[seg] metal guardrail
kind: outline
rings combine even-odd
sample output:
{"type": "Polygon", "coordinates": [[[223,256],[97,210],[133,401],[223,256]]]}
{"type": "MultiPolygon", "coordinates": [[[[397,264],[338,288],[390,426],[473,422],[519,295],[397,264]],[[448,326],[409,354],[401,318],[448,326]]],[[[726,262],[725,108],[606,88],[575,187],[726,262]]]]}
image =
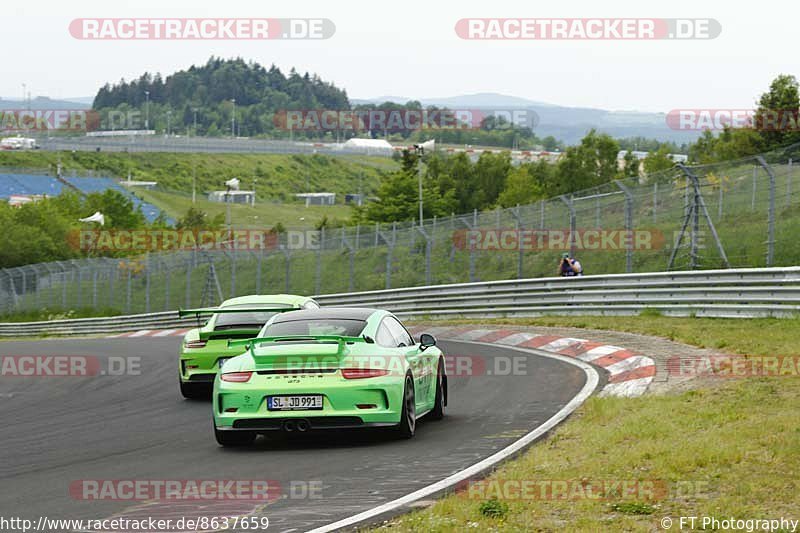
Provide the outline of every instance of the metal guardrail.
{"type": "MultiPolygon", "coordinates": [[[[649,309],[671,316],[728,317],[748,318],[759,317],[792,317],[800,314],[800,267],[760,269],[739,269],[631,274],[598,275],[569,278],[543,278],[456,284],[322,295],[315,297],[322,306],[353,306],[385,308],[405,318],[483,318],[524,317],[548,315],[635,315],[649,309]]],[[[105,318],[95,318],[19,323],[0,323],[0,336],[95,334],[122,332],[143,329],[190,327],[196,323],[195,318],[179,319],[176,311],[105,318]]]]}

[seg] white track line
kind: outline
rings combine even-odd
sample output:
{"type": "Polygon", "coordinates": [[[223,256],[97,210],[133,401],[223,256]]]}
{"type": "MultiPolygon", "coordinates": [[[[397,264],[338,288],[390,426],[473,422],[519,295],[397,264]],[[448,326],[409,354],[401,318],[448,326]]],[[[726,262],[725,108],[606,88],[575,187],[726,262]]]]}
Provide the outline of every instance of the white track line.
{"type": "MultiPolygon", "coordinates": [[[[444,479],[397,499],[344,519],[312,530],[308,533],[325,533],[356,525],[386,513],[395,511],[410,503],[423,499],[454,486],[487,470],[528,446],[562,421],[581,405],[595,390],[599,382],[598,373],[593,367],[577,359],[532,349],[526,349],[508,346],[503,348],[532,354],[565,362],[581,368],[586,373],[586,383],[579,393],[550,419],[507,447],[484,459],[444,479]]],[[[470,342],[473,344],[496,347],[494,343],[470,342]]],[[[456,339],[450,339],[456,342],[469,342],[456,339]]]]}

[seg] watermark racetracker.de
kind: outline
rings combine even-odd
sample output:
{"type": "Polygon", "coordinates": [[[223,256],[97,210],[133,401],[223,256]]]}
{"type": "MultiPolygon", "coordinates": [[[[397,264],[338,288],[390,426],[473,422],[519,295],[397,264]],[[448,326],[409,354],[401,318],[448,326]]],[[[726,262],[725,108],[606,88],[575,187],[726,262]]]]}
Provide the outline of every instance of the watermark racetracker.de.
{"type": "Polygon", "coordinates": [[[705,40],[714,39],[721,34],[722,26],[717,20],[710,18],[462,18],[455,24],[455,32],[459,38],[469,40],[670,40],[705,40]]]}
{"type": "Polygon", "coordinates": [[[137,356],[109,356],[104,358],[88,355],[1,355],[0,360],[0,378],[15,377],[84,377],[141,375],[141,358],[137,356]]]}
{"type": "Polygon", "coordinates": [[[81,40],[273,40],[277,39],[294,40],[321,40],[331,38],[335,32],[335,24],[328,18],[78,18],[70,22],[68,30],[73,38],[81,40]]]}

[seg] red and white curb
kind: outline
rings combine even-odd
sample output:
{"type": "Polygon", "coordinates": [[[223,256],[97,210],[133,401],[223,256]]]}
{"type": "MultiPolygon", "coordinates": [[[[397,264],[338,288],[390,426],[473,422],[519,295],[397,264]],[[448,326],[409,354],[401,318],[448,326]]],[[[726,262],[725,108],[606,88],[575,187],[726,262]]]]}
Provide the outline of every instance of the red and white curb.
{"type": "MultiPolygon", "coordinates": [[[[609,373],[608,382],[600,395],[634,397],[644,394],[656,375],[656,368],[654,360],[647,356],[636,354],[624,348],[584,339],[535,334],[521,331],[504,329],[458,328],[439,326],[430,328],[420,327],[411,328],[416,335],[425,332],[444,339],[492,343],[523,348],[532,348],[574,358],[603,368],[609,373]]],[[[182,336],[190,329],[142,330],[111,335],[106,338],[172,337],[182,336]]]]}
{"type": "Polygon", "coordinates": [[[536,334],[514,330],[501,329],[457,328],[440,326],[431,328],[419,327],[412,328],[415,334],[426,332],[443,339],[493,343],[508,346],[536,349],[565,356],[572,357],[605,369],[608,373],[608,381],[601,394],[609,396],[634,397],[643,395],[656,375],[656,366],[652,358],[634,353],[624,348],[584,339],[536,334]]]}

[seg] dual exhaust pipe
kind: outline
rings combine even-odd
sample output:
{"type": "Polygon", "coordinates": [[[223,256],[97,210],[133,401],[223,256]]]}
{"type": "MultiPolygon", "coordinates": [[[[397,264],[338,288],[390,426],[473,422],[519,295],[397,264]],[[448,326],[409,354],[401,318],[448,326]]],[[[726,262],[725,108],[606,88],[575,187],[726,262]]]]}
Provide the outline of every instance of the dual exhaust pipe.
{"type": "Polygon", "coordinates": [[[300,432],[305,432],[309,430],[310,426],[307,420],[301,419],[296,420],[288,420],[284,422],[283,426],[284,432],[290,433],[295,431],[300,432]]]}

